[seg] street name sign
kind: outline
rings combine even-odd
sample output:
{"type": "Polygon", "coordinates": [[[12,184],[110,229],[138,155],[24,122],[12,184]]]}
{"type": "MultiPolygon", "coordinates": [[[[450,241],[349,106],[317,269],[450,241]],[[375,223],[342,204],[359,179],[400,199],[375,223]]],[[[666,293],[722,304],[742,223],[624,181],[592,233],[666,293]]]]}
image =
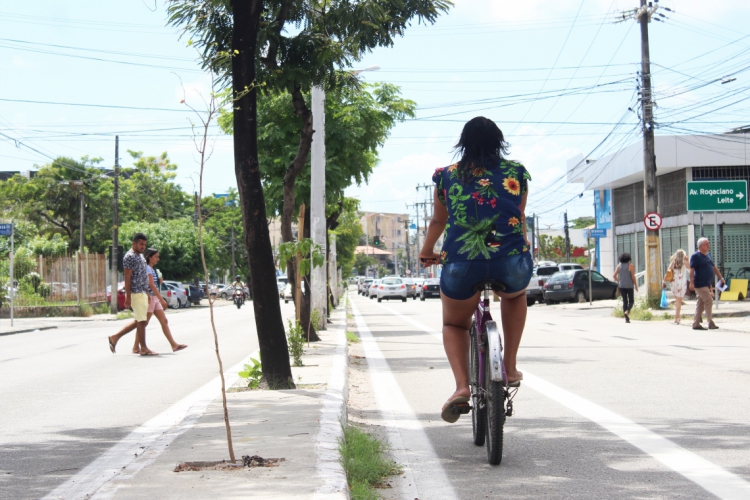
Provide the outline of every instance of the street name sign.
{"type": "Polygon", "coordinates": [[[734,211],[744,211],[748,210],[748,192],[746,180],[727,180],[723,181],[691,181],[687,182],[687,210],[697,212],[734,211]]]}
{"type": "Polygon", "coordinates": [[[12,224],[0,224],[0,236],[11,236],[12,234],[12,224]]]}
{"type": "Polygon", "coordinates": [[[601,238],[606,237],[606,232],[607,230],[603,228],[593,228],[588,231],[588,236],[592,238],[601,238]]]}
{"type": "Polygon", "coordinates": [[[649,212],[644,218],[644,224],[646,229],[656,231],[661,227],[662,223],[662,218],[659,213],[653,212],[649,212]]]}

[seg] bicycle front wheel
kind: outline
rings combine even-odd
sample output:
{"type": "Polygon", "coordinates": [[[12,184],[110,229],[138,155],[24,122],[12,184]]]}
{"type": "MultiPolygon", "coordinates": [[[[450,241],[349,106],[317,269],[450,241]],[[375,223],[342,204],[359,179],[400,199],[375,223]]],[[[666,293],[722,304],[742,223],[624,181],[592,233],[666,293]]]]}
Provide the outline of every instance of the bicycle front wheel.
{"type": "Polygon", "coordinates": [[[493,382],[491,379],[491,372],[489,356],[489,351],[486,351],[484,367],[485,407],[485,428],[488,462],[492,465],[497,465],[501,463],[503,446],[503,429],[506,417],[504,403],[505,389],[502,382],[493,382]]]}
{"type": "Polygon", "coordinates": [[[470,331],[469,373],[471,394],[472,394],[472,417],[473,439],[474,444],[478,446],[483,446],[485,442],[485,409],[484,399],[478,385],[479,375],[479,355],[477,330],[475,321],[473,322],[470,331]]]}

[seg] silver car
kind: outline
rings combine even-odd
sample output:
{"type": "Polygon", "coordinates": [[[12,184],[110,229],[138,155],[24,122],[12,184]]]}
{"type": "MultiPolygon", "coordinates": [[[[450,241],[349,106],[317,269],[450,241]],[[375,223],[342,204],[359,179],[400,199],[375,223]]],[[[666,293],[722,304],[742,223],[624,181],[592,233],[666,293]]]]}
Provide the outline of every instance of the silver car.
{"type": "Polygon", "coordinates": [[[161,294],[167,301],[169,307],[174,309],[181,308],[190,307],[190,303],[187,291],[183,288],[179,282],[169,281],[163,281],[160,290],[161,294]],[[165,285],[168,291],[172,293],[165,297],[165,285]],[[167,299],[173,297],[176,299],[176,304],[167,299]]]}
{"type": "Polygon", "coordinates": [[[371,299],[375,298],[377,295],[377,290],[381,280],[377,279],[374,279],[367,287],[366,292],[366,296],[371,299]]]}
{"type": "Polygon", "coordinates": [[[382,279],[376,290],[377,301],[380,302],[384,299],[389,300],[392,298],[401,300],[406,303],[407,299],[407,288],[403,279],[395,277],[391,277],[382,279]]]}

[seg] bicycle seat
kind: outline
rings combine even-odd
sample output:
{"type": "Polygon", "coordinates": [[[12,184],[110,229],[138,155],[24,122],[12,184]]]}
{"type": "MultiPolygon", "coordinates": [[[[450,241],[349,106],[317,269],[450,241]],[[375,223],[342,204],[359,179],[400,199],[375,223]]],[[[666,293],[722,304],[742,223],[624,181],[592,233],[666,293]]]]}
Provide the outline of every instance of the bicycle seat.
{"type": "Polygon", "coordinates": [[[506,285],[500,281],[494,280],[483,280],[473,285],[472,288],[475,291],[491,290],[495,292],[502,292],[506,289],[506,285]]]}

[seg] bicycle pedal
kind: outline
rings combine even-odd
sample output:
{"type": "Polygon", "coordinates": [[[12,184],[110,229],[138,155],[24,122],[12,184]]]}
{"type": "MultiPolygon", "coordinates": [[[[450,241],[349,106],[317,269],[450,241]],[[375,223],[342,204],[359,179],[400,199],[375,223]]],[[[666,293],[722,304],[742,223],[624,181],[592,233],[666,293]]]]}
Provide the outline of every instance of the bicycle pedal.
{"type": "Polygon", "coordinates": [[[471,412],[471,407],[468,402],[463,402],[465,403],[456,403],[452,405],[452,413],[455,414],[467,414],[471,412]]]}

